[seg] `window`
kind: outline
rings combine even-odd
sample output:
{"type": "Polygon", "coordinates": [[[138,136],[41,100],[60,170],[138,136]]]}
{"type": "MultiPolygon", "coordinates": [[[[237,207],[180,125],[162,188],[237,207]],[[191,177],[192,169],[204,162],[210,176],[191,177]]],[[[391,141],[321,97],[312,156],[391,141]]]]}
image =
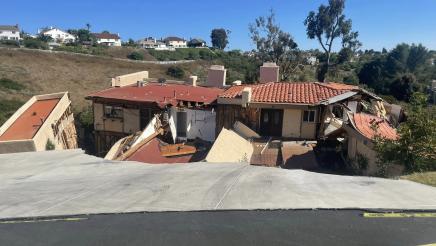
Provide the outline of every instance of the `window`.
{"type": "Polygon", "coordinates": [[[105,117],[110,118],[123,118],[123,108],[121,107],[114,106],[110,106],[106,105],[105,107],[104,105],[104,113],[105,117]]]}
{"type": "Polygon", "coordinates": [[[313,122],[311,123],[315,122],[315,110],[305,110],[303,116],[303,122],[313,122]]]}

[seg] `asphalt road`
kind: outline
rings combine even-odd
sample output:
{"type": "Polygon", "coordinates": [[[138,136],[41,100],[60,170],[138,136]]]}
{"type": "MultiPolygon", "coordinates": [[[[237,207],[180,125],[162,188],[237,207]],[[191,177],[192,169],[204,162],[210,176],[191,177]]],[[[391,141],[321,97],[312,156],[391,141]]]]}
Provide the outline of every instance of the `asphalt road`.
{"type": "Polygon", "coordinates": [[[275,211],[225,211],[203,212],[167,212],[95,215],[72,217],[85,219],[76,221],[70,219],[58,221],[51,220],[28,223],[17,221],[0,221],[0,245],[106,245],[198,245],[273,245],[418,245],[436,243],[436,218],[367,218],[362,216],[363,211],[349,210],[277,210],[275,211]]]}

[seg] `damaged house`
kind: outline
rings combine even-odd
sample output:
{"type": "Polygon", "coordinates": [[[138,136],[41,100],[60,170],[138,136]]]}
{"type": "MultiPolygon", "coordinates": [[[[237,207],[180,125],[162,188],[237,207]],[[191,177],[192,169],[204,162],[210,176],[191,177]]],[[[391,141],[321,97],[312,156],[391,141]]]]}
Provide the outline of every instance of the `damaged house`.
{"type": "Polygon", "coordinates": [[[194,139],[199,139],[211,142],[215,140],[215,128],[216,116],[215,107],[217,96],[222,93],[225,80],[224,72],[224,83],[221,76],[215,76],[217,71],[212,71],[211,77],[204,86],[197,85],[197,76],[191,76],[188,82],[180,81],[166,81],[162,79],[153,79],[148,77],[148,71],[115,77],[112,81],[112,87],[87,96],[86,99],[91,100],[93,104],[95,139],[98,156],[104,156],[116,142],[125,137],[144,130],[157,114],[161,123],[167,129],[164,134],[170,134],[171,142],[176,143],[194,139]]]}
{"type": "MultiPolygon", "coordinates": [[[[279,150],[274,152],[277,157],[267,161],[267,165],[271,166],[275,164],[286,163],[288,157],[284,154],[293,152],[283,148],[287,146],[291,149],[295,148],[285,141],[306,141],[332,138],[347,142],[347,136],[344,132],[344,127],[349,121],[349,113],[355,114],[364,113],[383,118],[386,117],[383,100],[375,95],[357,86],[330,82],[323,83],[319,82],[277,82],[279,77],[279,67],[272,63],[265,63],[260,70],[260,83],[254,84],[242,84],[232,86],[218,96],[216,135],[220,134],[222,128],[232,129],[236,122],[241,122],[263,138],[268,140],[266,144],[272,146],[276,145],[279,150]]],[[[253,163],[253,159],[257,159],[256,165],[265,162],[262,156],[267,148],[260,147],[261,150],[256,158],[252,154],[250,163],[253,163]]],[[[343,148],[348,148],[345,143],[343,148]]]]}
{"type": "Polygon", "coordinates": [[[71,108],[71,102],[67,92],[39,95],[34,96],[30,99],[11,116],[0,128],[0,154],[7,153],[52,150],[71,149],[77,148],[77,135],[74,123],[74,117],[71,108]]]}

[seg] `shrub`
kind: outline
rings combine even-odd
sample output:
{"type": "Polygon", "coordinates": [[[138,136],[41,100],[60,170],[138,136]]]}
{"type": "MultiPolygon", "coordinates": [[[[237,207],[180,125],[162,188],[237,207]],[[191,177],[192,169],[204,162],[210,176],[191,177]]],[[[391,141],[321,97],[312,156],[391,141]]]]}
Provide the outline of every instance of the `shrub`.
{"type": "Polygon", "coordinates": [[[143,54],[140,53],[136,51],[135,51],[131,53],[126,57],[132,60],[143,60],[144,58],[143,54]]]}
{"type": "Polygon", "coordinates": [[[185,74],[184,70],[179,67],[176,66],[172,66],[168,68],[166,74],[175,78],[179,78],[180,79],[184,77],[185,75],[185,74]]]}
{"type": "Polygon", "coordinates": [[[0,78],[0,88],[16,90],[18,91],[24,89],[25,87],[17,82],[10,79],[4,78],[0,78]]]}
{"type": "Polygon", "coordinates": [[[55,149],[55,145],[53,143],[50,139],[47,139],[46,145],[45,148],[47,150],[53,150],[55,149]]]}
{"type": "Polygon", "coordinates": [[[38,39],[30,38],[23,40],[23,43],[26,48],[37,49],[48,49],[48,44],[38,39]]]}
{"type": "Polygon", "coordinates": [[[8,46],[19,47],[19,42],[14,40],[1,40],[0,43],[0,45],[8,46]]]}
{"type": "Polygon", "coordinates": [[[23,102],[18,100],[0,100],[0,125],[2,125],[17,109],[23,105],[23,102]]]}

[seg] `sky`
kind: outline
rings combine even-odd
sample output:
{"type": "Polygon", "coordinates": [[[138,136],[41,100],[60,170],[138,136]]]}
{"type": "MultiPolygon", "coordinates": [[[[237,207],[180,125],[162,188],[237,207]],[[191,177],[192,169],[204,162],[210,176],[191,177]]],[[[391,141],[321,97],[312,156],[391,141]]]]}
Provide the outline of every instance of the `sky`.
{"type": "MultiPolygon", "coordinates": [[[[158,38],[169,36],[178,36],[186,39],[200,37],[210,44],[210,33],[213,28],[224,28],[230,30],[229,43],[228,49],[250,50],[254,48],[249,35],[248,26],[259,16],[266,16],[272,8],[276,14],[276,19],[282,29],[292,35],[300,48],[304,50],[320,48],[318,41],[307,39],[305,27],[303,23],[309,11],[317,9],[320,4],[326,4],[328,0],[214,0],[190,1],[168,0],[164,1],[134,0],[111,1],[107,0],[76,0],[70,1],[24,0],[14,1],[2,2],[2,13],[0,17],[0,24],[19,24],[24,31],[35,34],[38,28],[49,26],[55,26],[62,29],[83,28],[89,23],[93,32],[107,30],[114,33],[119,33],[123,40],[131,38],[135,40],[150,36],[158,38]]],[[[371,49],[380,50],[384,48],[390,49],[399,43],[421,43],[430,49],[436,50],[436,0],[346,0],[345,15],[353,20],[353,30],[358,31],[360,40],[363,44],[362,49],[371,49]]],[[[340,41],[335,41],[338,48],[340,41]]]]}

